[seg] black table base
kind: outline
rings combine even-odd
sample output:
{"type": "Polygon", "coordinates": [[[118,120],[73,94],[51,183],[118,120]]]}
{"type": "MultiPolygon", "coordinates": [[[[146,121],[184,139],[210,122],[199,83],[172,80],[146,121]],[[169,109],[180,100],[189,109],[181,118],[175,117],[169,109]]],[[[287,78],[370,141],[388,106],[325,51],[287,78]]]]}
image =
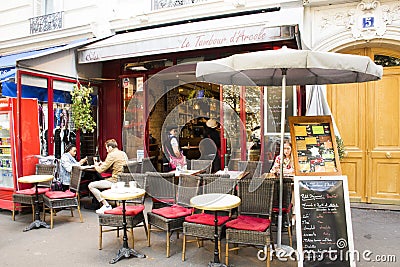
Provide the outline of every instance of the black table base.
{"type": "MultiPolygon", "coordinates": [[[[38,183],[35,183],[35,196],[36,196],[34,204],[35,204],[35,221],[34,221],[27,227],[22,231],[24,232],[29,231],[29,230],[41,228],[41,227],[49,229],[51,227],[45,222],[40,220],[39,200],[38,191],[38,186],[37,188],[38,183]]],[[[44,210],[43,212],[45,212],[44,210]]]]}
{"type": "Polygon", "coordinates": [[[208,267],[228,267],[228,266],[222,263],[213,262],[209,262],[208,267]]]}
{"type": "Polygon", "coordinates": [[[133,249],[124,247],[121,247],[118,252],[116,257],[110,261],[110,264],[113,264],[119,261],[122,257],[128,258],[132,256],[138,258],[143,258],[147,257],[145,255],[138,252],[133,249]]]}
{"type": "Polygon", "coordinates": [[[113,264],[117,262],[124,257],[128,258],[132,256],[138,258],[143,258],[147,257],[145,255],[140,253],[133,249],[129,248],[128,243],[127,232],[126,213],[125,204],[125,200],[122,200],[122,204],[123,224],[123,245],[119,250],[116,257],[108,263],[113,264]]]}
{"type": "Polygon", "coordinates": [[[45,228],[49,229],[50,227],[46,222],[38,220],[35,220],[35,221],[31,223],[28,227],[27,227],[22,231],[24,232],[37,228],[37,229],[42,227],[45,228]]]}

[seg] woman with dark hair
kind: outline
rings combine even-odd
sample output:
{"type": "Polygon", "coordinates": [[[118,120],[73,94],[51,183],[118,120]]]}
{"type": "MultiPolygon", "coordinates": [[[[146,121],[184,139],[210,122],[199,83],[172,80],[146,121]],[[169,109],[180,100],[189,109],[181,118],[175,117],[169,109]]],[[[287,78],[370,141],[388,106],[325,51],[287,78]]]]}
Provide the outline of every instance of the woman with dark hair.
{"type": "MultiPolygon", "coordinates": [[[[292,152],[292,145],[289,140],[285,139],[284,142],[283,164],[283,172],[284,176],[293,176],[294,174],[294,164],[292,152]]],[[[274,175],[279,176],[280,172],[280,166],[281,158],[279,154],[275,159],[274,164],[270,172],[271,173],[276,174],[274,175]]]]}
{"type": "Polygon", "coordinates": [[[60,167],[59,178],[63,186],[63,191],[67,190],[69,189],[70,181],[70,175],[72,170],[72,166],[79,166],[83,164],[87,161],[87,158],[82,159],[78,162],[75,158],[77,151],[76,146],[73,144],[69,144],[66,148],[64,153],[61,157],[60,162],[60,167]]]}

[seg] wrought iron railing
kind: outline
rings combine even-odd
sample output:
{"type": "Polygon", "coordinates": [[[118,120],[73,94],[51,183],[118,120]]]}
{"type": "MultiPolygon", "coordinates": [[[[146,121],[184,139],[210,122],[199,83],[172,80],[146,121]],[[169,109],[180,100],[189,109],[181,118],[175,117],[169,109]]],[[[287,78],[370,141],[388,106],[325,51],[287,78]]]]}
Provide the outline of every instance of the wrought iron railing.
{"type": "Polygon", "coordinates": [[[56,12],[56,13],[30,18],[30,33],[33,34],[51,31],[55,30],[62,29],[63,25],[63,12],[56,12]]]}
{"type": "Polygon", "coordinates": [[[164,8],[177,7],[181,6],[188,5],[201,2],[206,2],[209,0],[153,0],[153,10],[163,9],[164,8]]]}

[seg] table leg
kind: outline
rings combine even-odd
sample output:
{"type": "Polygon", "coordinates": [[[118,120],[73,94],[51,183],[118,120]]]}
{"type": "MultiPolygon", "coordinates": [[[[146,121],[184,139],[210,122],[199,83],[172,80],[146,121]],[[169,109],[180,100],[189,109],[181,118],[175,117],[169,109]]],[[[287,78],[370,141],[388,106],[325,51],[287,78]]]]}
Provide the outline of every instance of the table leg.
{"type": "Polygon", "coordinates": [[[128,244],[127,231],[126,215],[125,212],[126,212],[125,205],[125,200],[122,200],[122,204],[123,224],[123,245],[119,250],[116,257],[110,261],[110,264],[113,264],[117,262],[123,257],[128,258],[131,256],[138,258],[143,258],[147,257],[145,255],[140,253],[133,249],[129,248],[128,244]]]}
{"type": "Polygon", "coordinates": [[[226,267],[226,265],[222,263],[220,263],[219,257],[218,242],[219,238],[218,231],[218,222],[217,211],[214,211],[214,217],[215,215],[214,222],[215,229],[214,236],[214,240],[215,244],[214,249],[214,261],[209,263],[208,266],[209,267],[226,267]]]}
{"type": "Polygon", "coordinates": [[[39,202],[38,193],[38,186],[37,188],[38,183],[35,183],[35,221],[34,221],[27,227],[22,231],[24,232],[37,228],[43,227],[47,229],[51,227],[45,222],[40,220],[39,202]]]}

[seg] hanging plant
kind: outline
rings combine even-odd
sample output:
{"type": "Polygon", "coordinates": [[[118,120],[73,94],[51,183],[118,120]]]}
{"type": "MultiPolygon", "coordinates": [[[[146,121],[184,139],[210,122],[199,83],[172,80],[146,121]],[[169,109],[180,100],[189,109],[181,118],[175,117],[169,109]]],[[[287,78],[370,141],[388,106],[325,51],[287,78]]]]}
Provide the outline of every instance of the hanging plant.
{"type": "Polygon", "coordinates": [[[340,137],[336,136],[337,150],[338,150],[339,160],[342,160],[344,158],[345,152],[345,148],[344,143],[342,139],[340,137]]]}
{"type": "Polygon", "coordinates": [[[93,132],[96,124],[92,116],[91,103],[91,98],[90,93],[92,93],[93,89],[90,85],[86,87],[79,84],[75,84],[72,93],[71,91],[72,101],[72,119],[75,125],[76,129],[81,129],[84,131],[93,132]]]}

